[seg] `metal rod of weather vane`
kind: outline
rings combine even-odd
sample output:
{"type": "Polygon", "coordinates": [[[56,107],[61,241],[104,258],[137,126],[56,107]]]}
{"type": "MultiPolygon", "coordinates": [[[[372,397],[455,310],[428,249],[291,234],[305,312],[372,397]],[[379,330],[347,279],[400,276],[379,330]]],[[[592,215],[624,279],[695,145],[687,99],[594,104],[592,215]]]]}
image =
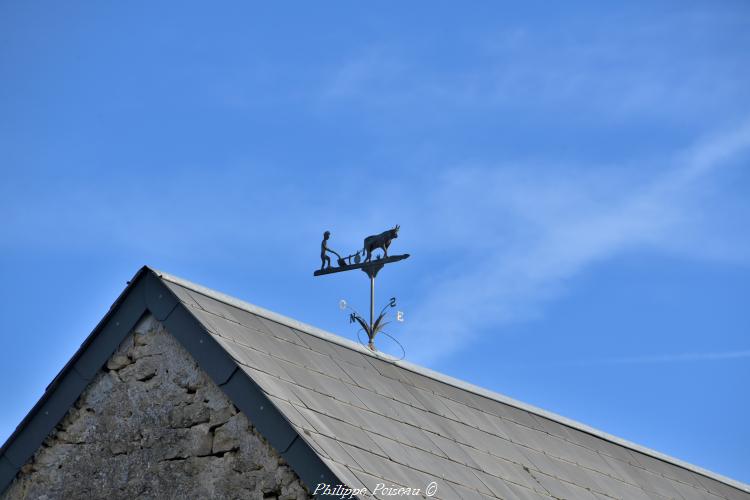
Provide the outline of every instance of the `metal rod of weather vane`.
{"type": "MultiPolygon", "coordinates": [[[[373,331],[374,305],[375,278],[373,274],[370,274],[370,334],[372,335],[373,331]]],[[[372,348],[374,344],[373,343],[373,338],[371,337],[369,340],[369,347],[372,348]]]]}

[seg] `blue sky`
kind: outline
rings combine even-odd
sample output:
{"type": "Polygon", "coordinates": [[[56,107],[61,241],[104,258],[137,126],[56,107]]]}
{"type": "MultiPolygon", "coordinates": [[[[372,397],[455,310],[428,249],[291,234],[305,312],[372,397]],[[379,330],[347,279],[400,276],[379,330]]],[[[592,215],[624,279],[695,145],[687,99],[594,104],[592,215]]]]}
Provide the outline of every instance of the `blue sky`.
{"type": "Polygon", "coordinates": [[[0,442],[13,430],[140,266],[147,264],[353,339],[356,335],[337,305],[341,297],[364,312],[369,288],[361,272],[313,279],[322,231],[332,231],[331,247],[345,253],[359,249],[363,237],[400,223],[402,230],[391,251],[411,253],[413,258],[385,269],[377,279],[378,301],[396,295],[407,319],[390,330],[405,346],[408,359],[742,481],[750,483],[750,401],[747,397],[750,351],[750,8],[746,2],[523,3],[382,2],[167,4],[129,2],[47,3],[11,1],[0,4],[0,310],[3,323],[0,356],[0,442]]]}

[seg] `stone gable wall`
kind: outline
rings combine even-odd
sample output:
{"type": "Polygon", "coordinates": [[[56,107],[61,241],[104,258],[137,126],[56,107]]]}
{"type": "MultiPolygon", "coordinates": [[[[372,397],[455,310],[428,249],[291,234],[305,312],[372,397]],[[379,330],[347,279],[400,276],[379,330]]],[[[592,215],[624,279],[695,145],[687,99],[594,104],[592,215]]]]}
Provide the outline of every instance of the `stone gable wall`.
{"type": "Polygon", "coordinates": [[[3,499],[136,498],[191,498],[304,499],[311,498],[301,481],[285,462],[170,334],[153,317],[146,317],[136,327],[27,464],[2,496],[3,499]]]}

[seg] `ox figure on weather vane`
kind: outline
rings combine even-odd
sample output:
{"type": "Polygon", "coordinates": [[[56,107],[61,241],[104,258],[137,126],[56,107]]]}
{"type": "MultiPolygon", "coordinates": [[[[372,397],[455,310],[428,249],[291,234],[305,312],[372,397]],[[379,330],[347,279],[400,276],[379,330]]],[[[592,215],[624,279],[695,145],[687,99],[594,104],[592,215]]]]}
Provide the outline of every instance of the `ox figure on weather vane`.
{"type": "MultiPolygon", "coordinates": [[[[357,269],[361,269],[370,279],[370,320],[368,324],[355,310],[350,316],[350,322],[357,321],[368,336],[368,346],[371,350],[375,350],[374,340],[376,335],[385,324],[383,320],[388,307],[396,307],[395,297],[390,300],[377,319],[374,318],[374,284],[377,273],[387,264],[399,261],[408,258],[409,254],[396,255],[388,256],[388,250],[393,240],[397,238],[400,226],[396,226],[379,234],[369,236],[364,239],[363,248],[350,255],[343,257],[327,245],[331,235],[329,231],[324,232],[321,244],[321,268],[314,272],[314,276],[319,276],[357,269]],[[336,256],[336,266],[332,266],[329,253],[336,256]],[[383,250],[383,256],[378,255],[373,259],[373,253],[379,249],[383,250]]],[[[343,307],[346,307],[346,302],[342,301],[343,307]]]]}

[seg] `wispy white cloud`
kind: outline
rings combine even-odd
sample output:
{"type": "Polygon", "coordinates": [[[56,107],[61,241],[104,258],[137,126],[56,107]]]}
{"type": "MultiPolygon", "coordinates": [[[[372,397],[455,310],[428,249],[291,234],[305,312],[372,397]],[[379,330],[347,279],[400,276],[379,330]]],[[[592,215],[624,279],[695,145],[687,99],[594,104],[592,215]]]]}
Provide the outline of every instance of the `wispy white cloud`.
{"type": "Polygon", "coordinates": [[[690,150],[636,166],[582,167],[550,163],[503,165],[462,165],[408,173],[375,185],[364,201],[359,176],[330,176],[323,191],[308,186],[309,176],[292,181],[259,173],[240,175],[234,170],[211,171],[211,176],[171,175],[168,182],[158,178],[152,181],[159,189],[144,188],[139,179],[109,183],[118,189],[108,190],[71,179],[60,189],[64,196],[33,195],[34,204],[14,205],[10,187],[4,204],[25,207],[7,215],[3,245],[37,249],[46,245],[100,253],[118,248],[131,253],[159,252],[157,256],[243,259],[257,272],[264,272],[271,251],[279,262],[316,262],[311,247],[326,227],[333,230],[337,250],[360,248],[363,230],[374,231],[400,223],[409,244],[400,247],[419,256],[412,264],[420,270],[407,285],[412,298],[402,340],[420,348],[409,352],[410,359],[427,364],[469,345],[482,331],[500,331],[504,325],[540,314],[546,302],[562,294],[571,279],[598,263],[632,249],[671,253],[698,259],[719,259],[746,264],[750,251],[748,226],[731,211],[738,206],[749,212],[747,198],[721,183],[722,174],[747,167],[750,162],[750,123],[695,144],[690,150]]]}
{"type": "Polygon", "coordinates": [[[678,253],[695,258],[747,259],[749,242],[735,226],[722,234],[713,232],[713,222],[722,215],[721,208],[711,196],[716,186],[715,177],[725,168],[741,162],[744,168],[750,157],[750,125],[746,125],[698,144],[689,151],[662,161],[671,166],[648,178],[629,176],[627,169],[603,168],[593,172],[566,168],[559,174],[538,166],[529,172],[516,168],[467,168],[445,171],[432,195],[428,208],[414,217],[414,225],[422,221],[420,241],[435,241],[436,234],[456,252],[470,254],[472,258],[463,260],[461,268],[429,281],[423,301],[412,312],[408,335],[410,344],[420,346],[416,361],[428,362],[458,350],[484,329],[500,329],[504,324],[535,314],[544,301],[559,294],[568,280],[596,263],[630,250],[678,253]]]}
{"type": "Polygon", "coordinates": [[[733,196],[715,180],[730,166],[746,168],[750,155],[750,124],[703,141],[682,153],[631,169],[628,165],[593,168],[549,164],[440,167],[377,185],[368,198],[377,202],[362,203],[358,178],[347,176],[326,186],[336,196],[323,196],[299,182],[283,182],[258,175],[239,177],[231,170],[216,172],[198,182],[189,176],[172,178],[157,192],[130,185],[128,204],[107,202],[119,194],[70,181],[64,200],[44,201],[44,196],[7,227],[8,244],[45,245],[75,244],[94,249],[113,244],[130,252],[144,252],[153,247],[168,257],[190,255],[198,250],[206,258],[221,252],[235,256],[241,248],[245,259],[262,264],[271,250],[284,262],[312,261],[309,245],[325,227],[334,230],[336,249],[359,248],[363,229],[374,230],[399,223],[404,227],[405,249],[419,256],[419,272],[409,286],[412,301],[403,333],[407,345],[420,345],[419,351],[410,351],[409,358],[425,364],[462,349],[482,331],[501,329],[504,325],[540,314],[545,302],[562,294],[570,279],[595,264],[632,249],[674,253],[693,258],[745,261],[750,253],[749,233],[734,225],[721,224],[725,200],[733,196]],[[353,206],[357,216],[347,215],[353,206]]]}
{"type": "Polygon", "coordinates": [[[733,51],[706,51],[704,45],[716,43],[715,32],[734,21],[727,14],[686,9],[683,13],[662,17],[650,24],[639,22],[637,29],[626,18],[619,26],[588,24],[577,26],[575,37],[562,27],[545,30],[509,25],[488,33],[474,33],[462,54],[448,64],[428,47],[417,44],[406,50],[401,46],[380,45],[363,48],[343,60],[323,80],[320,95],[328,102],[343,101],[348,107],[408,109],[417,118],[426,110],[464,108],[482,113],[499,109],[539,110],[547,114],[573,109],[578,114],[595,115],[597,120],[610,121],[635,116],[672,120],[678,116],[703,120],[717,112],[730,113],[736,104],[748,104],[746,88],[750,69],[733,51]],[[674,34],[665,40],[665,33],[674,34]]]}

